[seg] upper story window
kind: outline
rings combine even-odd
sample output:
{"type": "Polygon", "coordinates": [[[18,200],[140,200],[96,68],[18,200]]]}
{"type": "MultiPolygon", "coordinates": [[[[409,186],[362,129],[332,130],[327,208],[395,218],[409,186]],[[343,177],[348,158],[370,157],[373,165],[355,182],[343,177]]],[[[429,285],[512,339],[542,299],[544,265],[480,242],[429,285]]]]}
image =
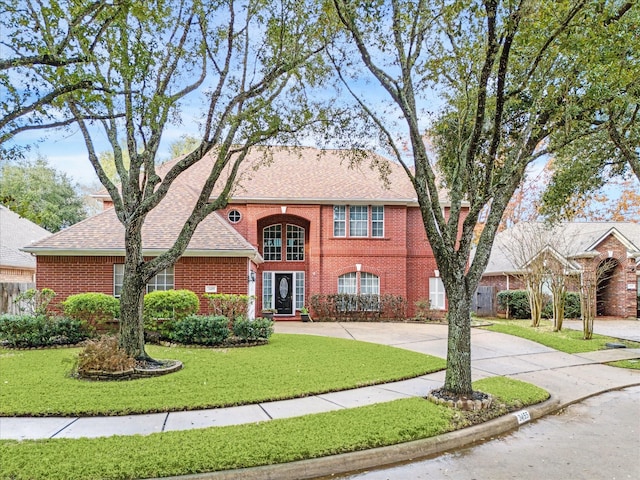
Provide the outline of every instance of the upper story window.
{"type": "Polygon", "coordinates": [[[281,236],[282,228],[281,224],[275,224],[267,227],[263,229],[263,257],[265,261],[280,261],[282,258],[281,236]]]}
{"type": "MultiPolygon", "coordinates": [[[[263,228],[263,258],[267,261],[282,261],[282,224],[276,224],[263,228]]],[[[285,241],[286,249],[285,253],[287,261],[304,261],[305,230],[300,226],[287,224],[285,232],[286,236],[285,241]]]]}
{"type": "Polygon", "coordinates": [[[286,227],[286,245],[287,243],[286,252],[286,261],[304,261],[304,250],[305,232],[303,228],[295,225],[288,225],[286,227]]]}
{"type": "MultiPolygon", "coordinates": [[[[147,283],[146,288],[147,293],[156,290],[170,290],[174,288],[174,267],[172,266],[159,272],[147,283]]],[[[124,264],[114,264],[114,297],[121,297],[124,278],[124,264]]]]}
{"type": "Polygon", "coordinates": [[[334,208],[334,237],[346,237],[348,232],[349,237],[359,238],[374,237],[380,238],[384,237],[384,206],[369,206],[357,205],[353,206],[337,205],[334,208]]]}
{"type": "Polygon", "coordinates": [[[227,217],[230,223],[234,224],[238,223],[241,219],[241,214],[238,210],[234,209],[230,211],[229,210],[227,217]]]}

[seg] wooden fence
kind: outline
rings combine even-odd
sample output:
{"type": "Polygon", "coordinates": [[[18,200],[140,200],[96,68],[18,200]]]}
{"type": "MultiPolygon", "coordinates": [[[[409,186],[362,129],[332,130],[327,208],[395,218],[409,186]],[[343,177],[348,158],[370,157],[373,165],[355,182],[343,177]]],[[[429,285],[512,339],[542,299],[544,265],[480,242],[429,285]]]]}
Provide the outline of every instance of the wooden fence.
{"type": "Polygon", "coordinates": [[[8,283],[0,282],[0,314],[19,314],[20,312],[18,306],[15,302],[16,298],[22,293],[32,288],[35,288],[35,283],[8,283]]]}

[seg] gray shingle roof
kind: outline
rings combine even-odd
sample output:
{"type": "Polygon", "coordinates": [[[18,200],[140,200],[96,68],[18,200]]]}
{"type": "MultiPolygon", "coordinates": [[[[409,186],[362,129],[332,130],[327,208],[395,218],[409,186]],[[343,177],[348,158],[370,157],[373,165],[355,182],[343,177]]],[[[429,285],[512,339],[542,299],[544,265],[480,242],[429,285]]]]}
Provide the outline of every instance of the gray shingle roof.
{"type": "Polygon", "coordinates": [[[34,256],[19,250],[21,248],[29,245],[33,242],[51,235],[50,232],[30,221],[20,216],[4,206],[0,205],[0,265],[13,267],[35,269],[36,264],[34,256]]]}
{"type": "MultiPolygon", "coordinates": [[[[267,147],[254,147],[241,166],[231,198],[231,202],[324,203],[415,204],[417,200],[414,188],[401,166],[370,153],[359,164],[351,165],[346,151],[309,148],[267,147]],[[388,184],[382,181],[378,169],[372,164],[383,165],[388,172],[388,184]]],[[[215,161],[214,155],[209,155],[180,175],[161,204],[148,215],[143,228],[143,248],[147,250],[165,250],[171,246],[195,203],[198,194],[215,161]]],[[[110,209],[83,221],[29,248],[33,252],[58,251],[77,255],[83,251],[106,255],[124,248],[124,231],[114,212],[110,209]]],[[[214,213],[204,220],[197,229],[185,254],[196,252],[230,254],[256,250],[222,218],[214,213]]],[[[180,158],[159,166],[159,174],[164,175],[180,158]]],[[[214,196],[222,190],[227,173],[223,172],[214,190],[214,196]]],[[[104,190],[99,196],[106,195],[104,190]]]]}
{"type": "MultiPolygon", "coordinates": [[[[557,226],[553,233],[556,245],[550,245],[564,256],[569,258],[587,254],[595,249],[600,242],[614,230],[624,238],[630,245],[630,253],[640,254],[640,225],[632,222],[567,222],[557,226]]],[[[512,252],[512,245],[529,232],[535,232],[541,224],[533,224],[522,222],[500,233],[496,236],[489,260],[484,275],[491,275],[519,271],[520,267],[512,252]]]]}

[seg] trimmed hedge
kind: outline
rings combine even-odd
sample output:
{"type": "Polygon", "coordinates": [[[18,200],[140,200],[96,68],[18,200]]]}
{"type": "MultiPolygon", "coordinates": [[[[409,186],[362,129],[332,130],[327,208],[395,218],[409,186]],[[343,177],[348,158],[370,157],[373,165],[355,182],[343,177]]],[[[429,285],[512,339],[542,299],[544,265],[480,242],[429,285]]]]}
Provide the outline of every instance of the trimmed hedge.
{"type": "Polygon", "coordinates": [[[182,290],[170,290],[162,291],[158,290],[149,293],[144,296],[144,315],[145,319],[170,319],[179,320],[198,312],[200,305],[198,297],[195,293],[189,290],[184,289],[182,290]]]}
{"type": "Polygon", "coordinates": [[[338,294],[325,295],[317,294],[312,296],[310,300],[311,308],[315,314],[313,318],[322,321],[377,321],[384,320],[397,321],[405,319],[408,302],[404,297],[390,294],[379,295],[367,294],[338,294]]]}
{"type": "Polygon", "coordinates": [[[209,346],[222,344],[230,335],[229,322],[228,318],[223,316],[205,316],[191,315],[182,319],[174,321],[168,334],[170,340],[182,344],[209,345],[209,346]]]}
{"type": "Polygon", "coordinates": [[[1,315],[0,320],[0,343],[13,348],[21,348],[42,347],[58,345],[73,345],[91,337],[91,332],[84,321],[62,317],[47,317],[43,315],[1,315]]]}
{"type": "MultiPolygon", "coordinates": [[[[528,297],[526,290],[509,290],[498,292],[497,297],[500,309],[509,311],[509,317],[515,319],[530,319],[531,315],[528,297]]],[[[568,292],[565,303],[565,318],[579,318],[581,314],[580,303],[580,295],[575,292],[568,292]]],[[[546,301],[543,306],[542,315],[543,318],[551,318],[553,315],[552,299],[545,296],[546,301]]]]}
{"type": "Polygon", "coordinates": [[[63,310],[66,316],[78,320],[87,322],[89,325],[96,326],[112,320],[119,316],[120,303],[118,299],[112,296],[102,293],[98,293],[88,292],[69,296],[62,304],[63,310]]]}
{"type": "Polygon", "coordinates": [[[233,322],[232,329],[234,336],[243,341],[249,341],[268,340],[273,333],[274,329],[274,323],[272,320],[264,318],[248,319],[242,316],[237,318],[233,322]]]}

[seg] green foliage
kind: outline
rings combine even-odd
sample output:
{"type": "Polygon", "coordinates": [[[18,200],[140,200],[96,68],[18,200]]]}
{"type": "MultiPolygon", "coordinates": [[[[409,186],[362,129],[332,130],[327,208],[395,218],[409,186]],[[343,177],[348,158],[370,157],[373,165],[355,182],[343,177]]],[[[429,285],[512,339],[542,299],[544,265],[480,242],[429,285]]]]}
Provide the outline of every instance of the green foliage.
{"type": "Polygon", "coordinates": [[[33,289],[29,289],[24,292],[19,294],[14,301],[17,305],[20,312],[25,314],[38,316],[47,314],[48,306],[56,295],[56,294],[52,289],[44,288],[41,290],[33,289]]]}
{"type": "Polygon", "coordinates": [[[0,202],[21,216],[39,225],[50,232],[56,232],[78,222],[86,217],[84,206],[81,196],[76,192],[76,186],[66,174],[62,174],[50,167],[44,159],[39,159],[35,161],[25,161],[15,164],[6,163],[0,170],[0,192],[3,192],[0,202]]]}
{"type": "Polygon", "coordinates": [[[207,316],[191,315],[174,322],[168,337],[175,342],[187,345],[205,345],[210,346],[222,344],[230,335],[229,322],[229,318],[222,316],[207,316]]]}
{"type": "Polygon", "coordinates": [[[135,360],[118,347],[118,342],[117,337],[105,335],[97,339],[88,341],[83,350],[79,353],[76,367],[77,373],[81,375],[92,371],[115,372],[122,372],[132,369],[135,365],[135,360]]]}
{"type": "Polygon", "coordinates": [[[319,320],[324,321],[357,321],[404,320],[406,316],[407,301],[403,297],[390,294],[379,295],[363,294],[339,294],[315,294],[310,298],[311,307],[319,320]]]}
{"type": "Polygon", "coordinates": [[[527,319],[531,318],[531,313],[527,291],[525,290],[507,290],[498,292],[497,297],[499,308],[502,310],[507,310],[509,318],[522,319],[527,319]]]}
{"type": "Polygon", "coordinates": [[[253,297],[247,295],[231,294],[209,294],[205,293],[203,296],[208,300],[211,313],[216,316],[225,316],[230,319],[234,319],[241,315],[246,316],[248,312],[248,304],[252,301],[253,297]]]}
{"type": "Polygon", "coordinates": [[[198,296],[194,292],[184,289],[182,290],[169,290],[163,291],[157,290],[149,293],[144,296],[144,313],[145,319],[174,319],[179,320],[198,312],[200,305],[198,296]]]}
{"type": "Polygon", "coordinates": [[[49,346],[75,344],[90,337],[90,332],[85,323],[78,320],[61,317],[47,317],[43,315],[1,315],[0,320],[0,343],[15,348],[45,347],[49,346]]]}
{"type": "Polygon", "coordinates": [[[232,324],[232,334],[242,341],[247,341],[268,340],[274,332],[274,324],[273,320],[265,318],[248,319],[248,318],[241,316],[235,319],[232,324]]]}
{"type": "MultiPolygon", "coordinates": [[[[580,294],[575,292],[567,292],[565,302],[564,318],[571,319],[580,318],[581,314],[580,294]]],[[[542,311],[542,318],[553,318],[553,304],[550,298],[545,304],[542,311]]]]}
{"type": "Polygon", "coordinates": [[[112,296],[102,293],[89,292],[69,296],[62,304],[64,313],[68,316],[72,318],[84,321],[93,326],[101,325],[118,317],[120,305],[118,299],[112,296]]]}

